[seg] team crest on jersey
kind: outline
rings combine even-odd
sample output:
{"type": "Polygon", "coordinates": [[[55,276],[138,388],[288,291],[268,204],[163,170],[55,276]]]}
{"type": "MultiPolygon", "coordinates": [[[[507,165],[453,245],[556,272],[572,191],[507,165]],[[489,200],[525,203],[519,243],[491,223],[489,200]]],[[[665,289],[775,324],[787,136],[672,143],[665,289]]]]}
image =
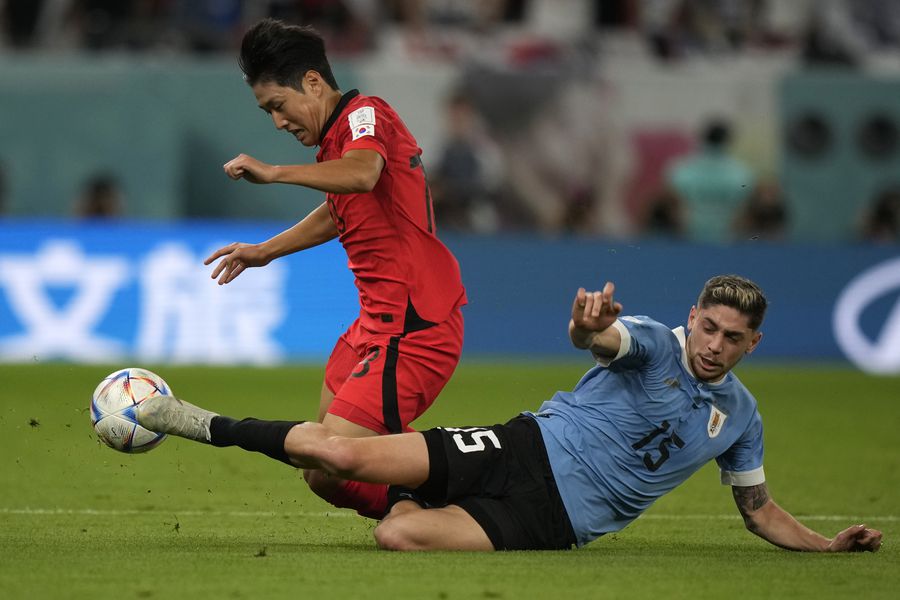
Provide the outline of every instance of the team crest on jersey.
{"type": "Polygon", "coordinates": [[[369,106],[365,106],[358,109],[349,114],[348,119],[350,128],[352,135],[352,141],[364,136],[374,136],[375,132],[375,126],[376,122],[374,108],[369,106]]]}
{"type": "Polygon", "coordinates": [[[715,438],[721,431],[725,421],[728,415],[718,409],[714,406],[711,406],[711,411],[709,419],[707,431],[710,438],[715,438]]]}

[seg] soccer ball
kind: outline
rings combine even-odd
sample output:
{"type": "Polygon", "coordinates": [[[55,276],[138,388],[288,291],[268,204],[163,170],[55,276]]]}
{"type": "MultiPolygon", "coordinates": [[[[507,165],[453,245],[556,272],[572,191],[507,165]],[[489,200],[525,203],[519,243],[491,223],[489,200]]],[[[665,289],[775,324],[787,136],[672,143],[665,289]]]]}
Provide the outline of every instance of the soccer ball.
{"type": "Polygon", "coordinates": [[[145,452],[157,446],[165,439],[166,435],[150,431],[137,423],[135,416],[135,408],[143,401],[156,395],[172,395],[171,389],[161,377],[150,371],[139,368],[127,368],[112,373],[101,381],[93,393],[90,406],[91,422],[94,430],[102,441],[111,448],[128,453],[136,453],[145,452]]]}

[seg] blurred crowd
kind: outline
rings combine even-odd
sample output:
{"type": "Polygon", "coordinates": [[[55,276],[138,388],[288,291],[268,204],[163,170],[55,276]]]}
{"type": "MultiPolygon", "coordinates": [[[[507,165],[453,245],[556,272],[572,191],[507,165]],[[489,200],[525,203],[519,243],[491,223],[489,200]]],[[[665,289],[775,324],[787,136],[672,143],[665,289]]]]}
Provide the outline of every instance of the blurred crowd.
{"type": "MultiPolygon", "coordinates": [[[[338,59],[388,52],[402,59],[443,61],[461,65],[458,83],[443,104],[444,132],[438,156],[430,157],[429,175],[440,223],[447,229],[479,233],[514,231],[626,237],[638,234],[710,242],[750,239],[783,239],[790,228],[790,204],[776,178],[742,161],[731,148],[741,133],[727,117],[710,116],[695,135],[673,140],[649,173],[635,173],[626,181],[614,146],[642,142],[625,139],[605,109],[612,96],[596,64],[610,40],[626,38],[639,44],[642,54],[663,65],[739,53],[791,55],[803,63],[858,67],[880,53],[896,51],[900,45],[900,2],[889,0],[271,0],[0,0],[0,43],[7,51],[71,52],[233,53],[247,25],[268,16],[315,26],[326,39],[330,55],[338,59]],[[639,199],[631,205],[621,200],[627,196],[639,199]]],[[[871,199],[858,227],[861,237],[886,241],[900,238],[900,187],[889,186],[871,199]]],[[[83,193],[72,202],[74,214],[93,217],[120,214],[125,201],[113,174],[99,173],[84,184],[83,193]]],[[[0,206],[2,210],[3,176],[0,164],[0,206]]]]}
{"type": "Polygon", "coordinates": [[[589,38],[602,31],[630,31],[643,38],[654,55],[667,61],[697,54],[794,47],[810,60],[856,65],[875,49],[896,49],[900,42],[900,6],[893,0],[559,0],[1,0],[2,44],[15,48],[166,50],[202,52],[234,49],[247,25],[267,16],[315,25],[324,35],[334,53],[364,53],[385,42],[384,33],[396,26],[401,30],[411,51],[458,54],[490,33],[517,28],[567,41],[589,38]]]}
{"type": "Polygon", "coordinates": [[[697,54],[731,52],[749,49],[798,48],[809,60],[856,64],[874,49],[900,46],[900,7],[894,0],[527,0],[1,0],[2,43],[13,48],[38,48],[216,51],[234,49],[247,25],[267,16],[315,25],[326,37],[334,53],[364,52],[385,43],[384,32],[394,26],[402,30],[410,51],[458,54],[470,40],[495,31],[521,28],[557,41],[590,38],[600,31],[630,31],[644,39],[654,55],[667,61],[697,54]]]}

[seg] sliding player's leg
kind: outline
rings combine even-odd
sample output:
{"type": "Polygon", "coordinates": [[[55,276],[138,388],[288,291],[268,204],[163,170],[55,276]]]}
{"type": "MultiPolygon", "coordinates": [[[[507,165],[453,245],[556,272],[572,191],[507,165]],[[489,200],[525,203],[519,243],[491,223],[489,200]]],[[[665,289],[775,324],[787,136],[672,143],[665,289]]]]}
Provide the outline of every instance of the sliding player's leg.
{"type": "Polygon", "coordinates": [[[440,508],[423,508],[415,502],[407,500],[396,503],[388,516],[375,528],[374,533],[377,544],[381,549],[402,551],[419,550],[453,550],[486,551],[494,550],[493,544],[479,523],[468,513],[458,506],[452,505],[440,508]]]}
{"type": "Polygon", "coordinates": [[[321,469],[335,476],[357,481],[390,483],[398,487],[397,502],[374,533],[380,548],[399,550],[495,550],[558,549],[571,547],[575,542],[575,536],[554,482],[537,423],[530,417],[520,416],[506,424],[489,427],[439,428],[423,432],[363,438],[336,437],[323,425],[307,423],[292,428],[284,443],[285,450],[298,466],[321,469]]]}
{"type": "MultiPolygon", "coordinates": [[[[379,519],[384,516],[387,506],[387,487],[383,485],[343,480],[321,470],[307,469],[303,473],[305,479],[312,491],[335,506],[341,508],[352,508],[363,516],[379,519]]],[[[332,414],[326,414],[321,422],[336,435],[347,437],[373,437],[380,434],[377,432],[332,414]]]]}
{"type": "Polygon", "coordinates": [[[239,421],[207,411],[170,396],[157,396],[144,401],[136,412],[138,422],[146,428],[220,446],[235,446],[262,453],[296,467],[322,470],[338,478],[373,483],[392,484],[405,488],[398,496],[399,500],[377,533],[379,546],[395,549],[456,549],[465,550],[566,548],[575,543],[575,536],[556,488],[537,425],[531,417],[519,417],[502,426],[434,429],[423,432],[360,438],[340,437],[322,424],[246,419],[239,421]],[[401,498],[411,498],[428,508],[422,509],[401,498]]]}
{"type": "Polygon", "coordinates": [[[216,414],[171,396],[156,396],[143,401],[136,411],[137,422],[151,431],[170,434],[221,447],[238,446],[249,451],[256,451],[296,467],[308,469],[322,469],[332,476],[364,482],[399,485],[414,488],[422,484],[428,477],[429,457],[423,436],[418,433],[362,438],[353,438],[338,436],[325,426],[319,423],[249,419],[238,420],[216,414]]]}
{"type": "Polygon", "coordinates": [[[530,550],[539,549],[561,549],[571,547],[576,541],[567,513],[558,492],[537,422],[530,416],[519,416],[505,424],[488,427],[440,428],[421,432],[429,459],[429,478],[416,488],[397,491],[396,497],[413,499],[427,509],[420,512],[410,500],[399,501],[383,524],[383,546],[400,549],[530,550]],[[458,527],[456,534],[447,530],[458,527]],[[442,543],[440,536],[450,536],[442,543]]]}
{"type": "MultiPolygon", "coordinates": [[[[350,437],[368,437],[378,435],[383,432],[335,416],[328,413],[335,396],[335,390],[339,389],[359,365],[361,358],[354,350],[351,341],[355,323],[337,342],[326,367],[326,376],[321,387],[318,421],[329,427],[338,435],[350,437]]],[[[357,510],[361,515],[374,518],[382,518],[386,509],[386,485],[346,481],[319,470],[308,469],[303,471],[304,479],[315,494],[339,508],[351,508],[357,510]]]]}
{"type": "Polygon", "coordinates": [[[285,452],[296,466],[308,469],[321,469],[332,476],[367,483],[392,484],[416,489],[429,478],[429,455],[423,435],[416,432],[394,435],[359,438],[337,436],[326,426],[316,423],[303,423],[291,429],[284,441],[285,452]]]}

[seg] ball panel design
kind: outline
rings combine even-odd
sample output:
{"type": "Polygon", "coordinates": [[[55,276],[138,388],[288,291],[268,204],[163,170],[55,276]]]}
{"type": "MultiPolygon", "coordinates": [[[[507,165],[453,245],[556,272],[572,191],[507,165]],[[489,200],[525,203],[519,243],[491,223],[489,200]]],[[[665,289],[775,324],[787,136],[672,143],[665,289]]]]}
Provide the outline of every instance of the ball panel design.
{"type": "Polygon", "coordinates": [[[135,453],[145,452],[154,448],[165,439],[166,435],[150,431],[139,425],[136,425],[133,434],[131,442],[131,447],[130,452],[135,453]]]}
{"type": "Polygon", "coordinates": [[[97,422],[94,426],[95,431],[106,444],[115,449],[126,452],[130,451],[135,428],[138,427],[136,423],[125,419],[117,415],[106,415],[97,422]]]}
{"type": "Polygon", "coordinates": [[[90,412],[91,423],[101,440],[109,446],[119,451],[131,453],[145,452],[155,447],[165,439],[166,435],[150,431],[138,425],[135,416],[135,410],[139,404],[148,398],[158,395],[171,395],[171,390],[164,380],[156,374],[145,369],[133,367],[116,371],[102,380],[95,389],[91,399],[90,412]]]}

